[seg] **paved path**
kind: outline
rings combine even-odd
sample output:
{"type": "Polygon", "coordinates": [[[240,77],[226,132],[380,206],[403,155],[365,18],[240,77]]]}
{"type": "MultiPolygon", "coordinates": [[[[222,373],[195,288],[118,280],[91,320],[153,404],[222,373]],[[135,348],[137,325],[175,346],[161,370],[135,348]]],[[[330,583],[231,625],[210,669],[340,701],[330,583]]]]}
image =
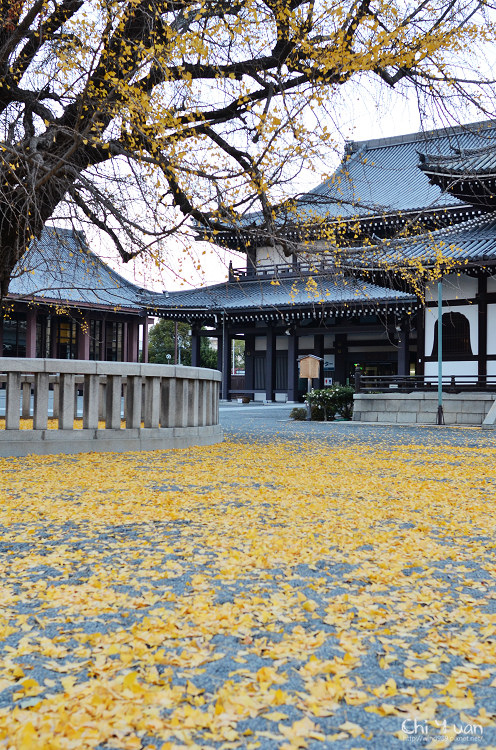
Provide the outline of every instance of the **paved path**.
{"type": "Polygon", "coordinates": [[[326,440],[333,445],[344,445],[357,443],[403,445],[407,444],[436,445],[445,445],[482,448],[496,446],[496,431],[489,431],[476,427],[443,427],[416,425],[393,425],[372,423],[342,422],[295,422],[288,417],[294,405],[278,404],[267,405],[250,403],[246,405],[233,403],[220,405],[220,420],[226,435],[231,439],[243,441],[250,440],[272,441],[276,439],[300,441],[310,439],[326,440]]]}

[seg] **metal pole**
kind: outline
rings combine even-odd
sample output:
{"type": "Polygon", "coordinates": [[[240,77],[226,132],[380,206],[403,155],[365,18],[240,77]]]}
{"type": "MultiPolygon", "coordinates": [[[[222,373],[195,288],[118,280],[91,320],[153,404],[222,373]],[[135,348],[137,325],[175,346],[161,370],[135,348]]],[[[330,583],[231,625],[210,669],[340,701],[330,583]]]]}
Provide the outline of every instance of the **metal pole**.
{"type": "Polygon", "coordinates": [[[226,344],[227,342],[226,337],[225,316],[225,312],[224,310],[222,321],[222,351],[223,357],[222,380],[222,400],[228,400],[228,394],[224,392],[226,390],[227,374],[224,366],[226,362],[226,344]]]}
{"type": "Polygon", "coordinates": [[[438,281],[438,353],[438,405],[436,421],[436,425],[444,425],[443,400],[442,389],[443,367],[443,348],[442,325],[442,303],[443,299],[442,290],[442,276],[438,281]]]}
{"type": "MultiPolygon", "coordinates": [[[[311,422],[312,416],[311,408],[311,404],[310,400],[307,400],[307,409],[306,420],[311,422]]],[[[311,392],[312,388],[312,379],[308,377],[307,382],[307,391],[308,395],[311,392]]]]}

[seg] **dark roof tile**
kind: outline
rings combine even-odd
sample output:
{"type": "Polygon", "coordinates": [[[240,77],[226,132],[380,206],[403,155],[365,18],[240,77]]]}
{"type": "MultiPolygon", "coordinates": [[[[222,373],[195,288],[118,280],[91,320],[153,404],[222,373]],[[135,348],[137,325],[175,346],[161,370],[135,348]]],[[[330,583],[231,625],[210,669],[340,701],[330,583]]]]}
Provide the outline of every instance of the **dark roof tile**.
{"type": "Polygon", "coordinates": [[[385,302],[383,303],[414,302],[415,296],[378,286],[337,272],[333,274],[298,277],[291,279],[259,279],[247,281],[233,281],[189,291],[170,292],[168,298],[161,295],[155,296],[155,303],[160,312],[187,310],[213,312],[231,312],[245,310],[287,310],[298,306],[331,305],[348,305],[385,302]]]}
{"type": "Polygon", "coordinates": [[[89,250],[83,233],[58,227],[46,227],[43,232],[39,241],[35,241],[19,263],[9,286],[9,295],[70,304],[79,304],[133,309],[140,310],[143,306],[142,297],[149,294],[111,269],[96,255],[89,250]]]}

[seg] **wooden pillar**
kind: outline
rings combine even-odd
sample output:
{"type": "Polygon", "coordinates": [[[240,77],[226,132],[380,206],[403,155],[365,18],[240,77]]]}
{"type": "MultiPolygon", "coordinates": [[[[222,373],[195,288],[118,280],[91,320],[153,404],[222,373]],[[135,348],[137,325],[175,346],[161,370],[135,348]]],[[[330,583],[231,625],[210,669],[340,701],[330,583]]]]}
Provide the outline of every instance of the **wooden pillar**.
{"type": "Polygon", "coordinates": [[[129,362],[129,336],[128,329],[129,325],[127,321],[124,321],[122,329],[122,362],[129,362]]]}
{"type": "Polygon", "coordinates": [[[0,317],[0,357],[3,356],[3,338],[4,318],[0,317]]]}
{"type": "Polygon", "coordinates": [[[222,336],[218,334],[217,339],[217,369],[222,372],[223,351],[222,350],[222,336]]]}
{"type": "Polygon", "coordinates": [[[196,367],[201,367],[201,338],[199,332],[201,327],[197,324],[193,324],[191,331],[191,366],[196,367]]]}
{"type": "Polygon", "coordinates": [[[483,383],[487,375],[487,295],[487,277],[480,277],[478,280],[478,377],[483,383]]]}
{"type": "Polygon", "coordinates": [[[254,383],[254,363],[255,341],[255,337],[252,333],[245,335],[245,389],[248,391],[247,396],[253,399],[254,383]]]}
{"type": "Polygon", "coordinates": [[[27,309],[27,314],[26,346],[26,358],[32,358],[36,357],[36,343],[37,321],[37,312],[33,309],[27,309]]]}
{"type": "Polygon", "coordinates": [[[99,360],[104,361],[106,357],[106,319],[102,317],[101,322],[101,335],[99,349],[99,360]]]}
{"type": "Polygon", "coordinates": [[[288,402],[298,402],[298,386],[299,376],[297,356],[297,343],[298,339],[295,333],[288,337],[288,402]]]}
{"type": "Polygon", "coordinates": [[[58,350],[58,336],[59,322],[57,316],[53,315],[51,316],[50,331],[50,358],[57,358],[58,350]]]}
{"type": "Polygon", "coordinates": [[[78,322],[77,320],[77,359],[82,360],[89,360],[90,352],[90,328],[88,316],[82,316],[78,322]]]}
{"type": "Polygon", "coordinates": [[[224,400],[231,400],[231,396],[230,392],[231,388],[231,337],[229,333],[229,329],[228,320],[226,320],[223,327],[222,346],[222,391],[221,398],[224,400]]]}
{"type": "Polygon", "coordinates": [[[266,401],[272,402],[274,400],[275,380],[275,368],[276,346],[276,341],[275,328],[271,326],[267,328],[266,340],[267,344],[266,353],[265,383],[266,397],[266,401]]]}
{"type": "Polygon", "coordinates": [[[347,334],[343,333],[337,333],[335,336],[335,382],[344,385],[346,384],[347,370],[347,352],[348,348],[347,339],[347,334]]]}
{"type": "Polygon", "coordinates": [[[316,334],[314,337],[314,351],[315,355],[321,359],[318,382],[317,381],[316,387],[320,389],[324,387],[324,370],[323,366],[324,352],[324,334],[316,334]]]}
{"type": "Polygon", "coordinates": [[[403,327],[399,332],[399,336],[397,356],[397,374],[401,376],[406,376],[410,374],[410,363],[409,334],[409,330],[403,327]]]}
{"type": "Polygon", "coordinates": [[[417,351],[415,372],[416,376],[423,377],[424,375],[425,349],[425,320],[426,308],[422,306],[418,309],[416,318],[417,336],[417,351]]]}
{"type": "Polygon", "coordinates": [[[127,350],[127,361],[132,362],[138,362],[139,330],[139,324],[137,320],[133,320],[128,322],[127,329],[127,335],[128,339],[127,350]]]}

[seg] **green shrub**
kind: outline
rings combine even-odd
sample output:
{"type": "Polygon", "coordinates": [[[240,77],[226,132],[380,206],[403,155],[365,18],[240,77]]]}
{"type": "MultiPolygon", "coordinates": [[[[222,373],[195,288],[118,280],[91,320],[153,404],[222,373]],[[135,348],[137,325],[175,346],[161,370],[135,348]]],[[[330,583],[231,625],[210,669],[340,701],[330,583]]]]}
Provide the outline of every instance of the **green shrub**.
{"type": "Polygon", "coordinates": [[[336,386],[337,390],[337,410],[343,419],[347,420],[351,420],[353,415],[353,409],[354,401],[353,403],[354,388],[351,386],[336,386]]]}
{"type": "Polygon", "coordinates": [[[315,420],[322,419],[326,421],[330,421],[334,420],[337,413],[341,415],[343,419],[351,419],[353,412],[353,400],[354,388],[351,386],[343,386],[335,385],[328,388],[320,389],[316,389],[305,395],[305,400],[312,405],[312,419],[314,419],[313,410],[315,409],[320,416],[316,415],[315,420]]]}
{"type": "Polygon", "coordinates": [[[291,410],[290,415],[289,415],[291,419],[298,421],[302,421],[306,419],[306,412],[307,412],[306,408],[300,407],[296,407],[291,410]]]}
{"type": "Polygon", "coordinates": [[[312,405],[311,408],[311,417],[312,421],[324,421],[325,417],[324,410],[320,407],[317,405],[312,405]]]}
{"type": "MultiPolygon", "coordinates": [[[[307,407],[294,407],[290,413],[290,418],[297,421],[303,421],[307,419],[307,407]]],[[[322,421],[324,418],[324,413],[322,409],[312,404],[311,411],[311,417],[312,421],[322,421]]]]}

